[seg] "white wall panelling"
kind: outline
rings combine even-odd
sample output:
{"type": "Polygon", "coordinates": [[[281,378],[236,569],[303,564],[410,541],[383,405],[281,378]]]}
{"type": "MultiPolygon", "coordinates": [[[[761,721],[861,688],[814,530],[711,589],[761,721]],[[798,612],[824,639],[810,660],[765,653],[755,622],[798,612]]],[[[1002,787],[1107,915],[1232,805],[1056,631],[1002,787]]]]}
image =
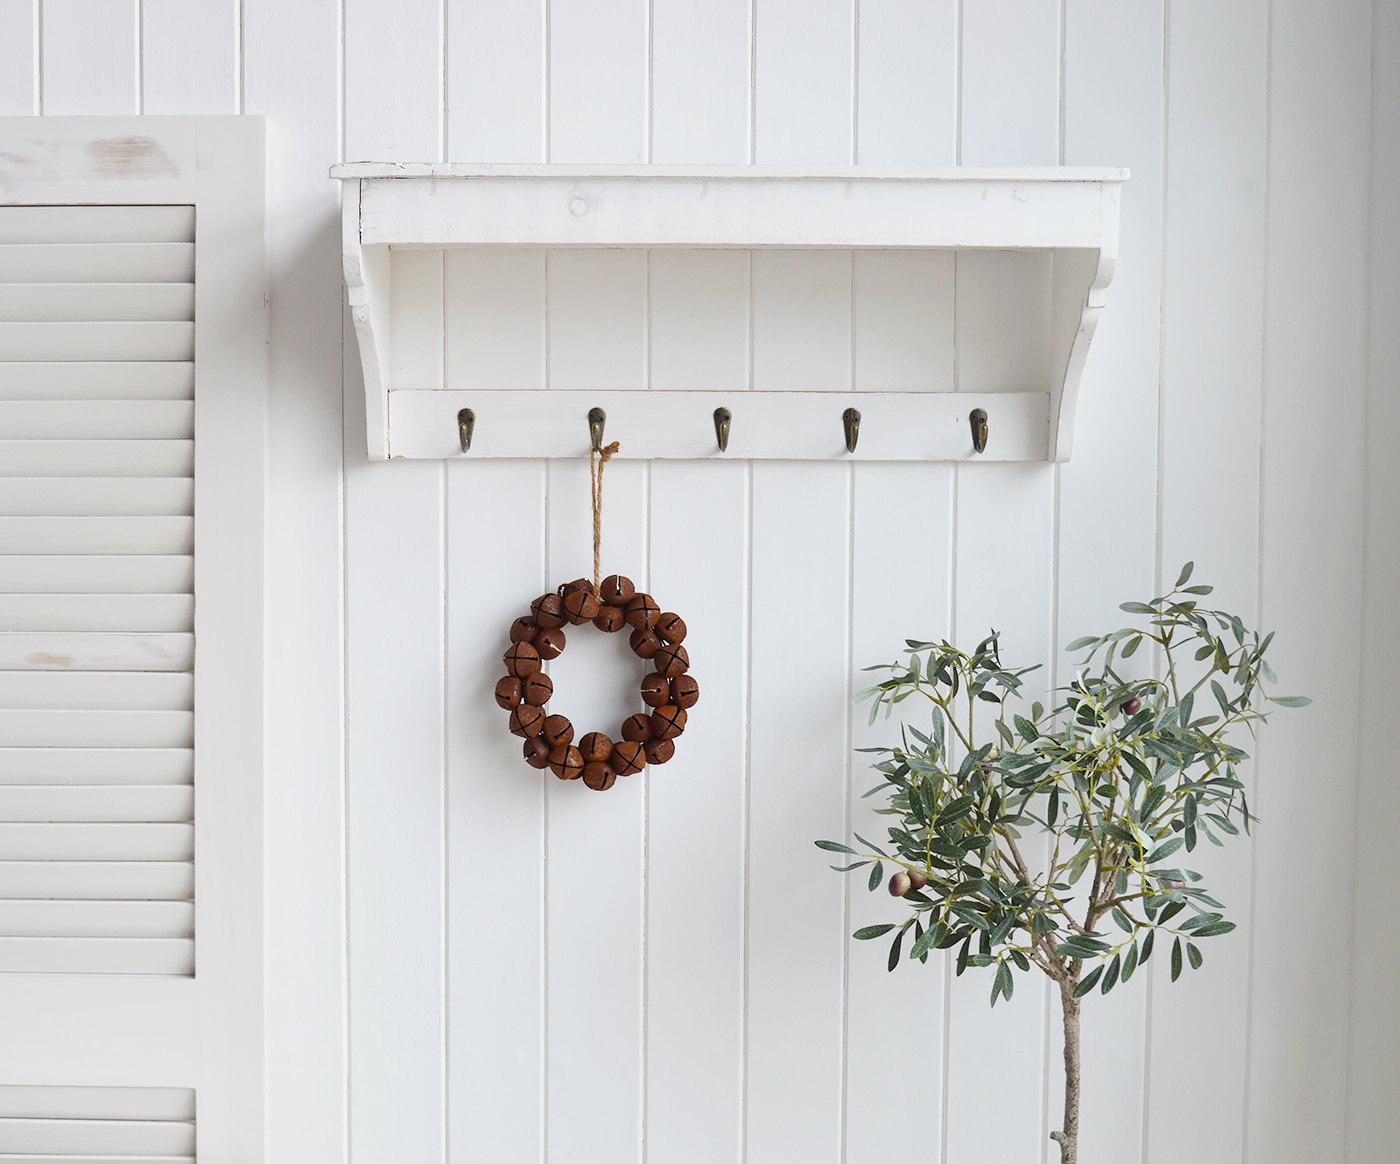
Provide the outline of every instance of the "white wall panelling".
{"type": "MultiPolygon", "coordinates": [[[[1400,943],[1400,924],[1386,903],[1400,875],[1400,854],[1390,841],[1386,821],[1393,819],[1397,790],[1387,753],[1389,695],[1400,687],[1400,621],[1393,598],[1400,542],[1386,499],[1400,492],[1397,461],[1387,452],[1391,434],[1400,431],[1400,398],[1392,388],[1400,379],[1400,334],[1388,323],[1400,314],[1400,233],[1386,197],[1400,176],[1400,71],[1381,69],[1373,78],[1372,166],[1371,183],[1370,382],[1367,405],[1365,555],[1361,757],[1353,876],[1354,998],[1367,1001],[1352,1008],[1347,1125],[1347,1148],[1352,1160],[1382,1160],[1400,1133],[1400,1114],[1389,1100],[1395,1033],[1400,1027],[1400,1009],[1381,983],[1400,943]]],[[[1377,4],[1373,46],[1377,61],[1400,57],[1400,4],[1377,4]]]]}
{"type": "MultiPolygon", "coordinates": [[[[1258,842],[1216,856],[1210,872],[1243,925],[1175,986],[1157,969],[1086,1009],[1086,1162],[1387,1163],[1393,1154],[1396,1017],[1385,986],[1396,938],[1383,913],[1399,887],[1388,826],[1391,590],[1393,223],[1397,3],[1044,0],[694,0],[375,4],[372,0],[230,0],[93,7],[75,0],[0,0],[0,107],[5,113],[258,111],[273,115],[268,859],[269,1158],[280,1161],[413,1160],[786,1160],[1047,1161],[1060,1099],[1053,1011],[1035,988],[989,1014],[982,979],[953,980],[939,960],[886,975],[881,954],[844,936],[893,907],[837,880],[809,841],[869,812],[858,746],[888,736],[847,718],[846,695],[908,635],[976,635],[994,620],[1015,659],[1065,664],[1058,650],[1193,558],[1224,604],[1279,631],[1280,674],[1319,704],[1269,727],[1257,769],[1258,842]],[[601,798],[525,771],[488,697],[504,624],[537,591],[587,571],[586,487],[577,459],[367,465],[354,340],[343,348],[337,193],[326,167],[345,158],[425,164],[920,166],[1129,165],[1116,284],[1083,374],[1073,460],[1063,465],[635,461],[608,469],[608,555],[687,617],[704,696],[674,762],[601,798]],[[1368,152],[1371,175],[1369,406],[1365,404],[1368,152]],[[796,596],[813,629],[797,636],[773,621],[796,596]],[[794,743],[799,691],[825,711],[794,743]],[[1354,755],[1323,746],[1355,736],[1361,700],[1359,799],[1354,755]]],[[[937,390],[979,393],[1038,358],[1054,325],[1036,306],[1055,273],[1030,256],[640,252],[635,256],[499,250],[419,257],[402,325],[443,337],[430,373],[449,394],[487,389],[937,390]]],[[[97,988],[30,1057],[30,1072],[56,1070],[82,1046],[95,1073],[146,986],[97,988]]],[[[581,634],[557,674],[585,713],[582,673],[621,665],[581,634]]],[[[10,976],[5,1013],[54,1004],[43,977],[10,976]]],[[[195,1053],[170,1027],[148,1033],[143,1057],[195,1053]]],[[[153,399],[180,399],[179,387],[147,381],[153,399]]],[[[127,563],[138,593],[150,559],[127,563]]],[[[41,572],[36,554],[4,568],[41,572]]]]}

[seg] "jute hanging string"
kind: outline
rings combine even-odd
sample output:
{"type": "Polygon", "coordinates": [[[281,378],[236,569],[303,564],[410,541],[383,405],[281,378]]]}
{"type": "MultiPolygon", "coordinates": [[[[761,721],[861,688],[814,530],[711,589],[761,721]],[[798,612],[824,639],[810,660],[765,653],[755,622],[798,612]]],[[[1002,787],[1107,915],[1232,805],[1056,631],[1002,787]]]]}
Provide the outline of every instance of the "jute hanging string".
{"type": "Polygon", "coordinates": [[[496,703],[510,712],[509,731],[524,739],[523,758],[535,769],[549,768],[562,780],[580,779],[589,789],[607,790],[621,777],[639,773],[645,766],[665,764],[674,754],[676,740],[686,728],[688,710],[699,700],[699,683],[688,673],[690,660],[682,641],[687,635],[686,623],[676,614],[663,611],[650,595],[636,591],[633,581],[617,573],[601,579],[602,478],[605,465],[621,447],[617,441],[590,453],[594,579],[579,578],[535,599],[528,614],[516,619],[509,629],[511,645],[503,657],[508,674],[495,685],[496,703]],[[652,663],[655,670],[641,679],[640,698],[646,709],[630,716],[620,727],[620,741],[600,732],[588,732],[575,745],[573,724],[563,715],[546,713],[546,705],[553,692],[553,682],[541,664],[558,657],[566,647],[565,625],[591,624],[609,634],[631,626],[630,647],[637,656],[652,663]]]}
{"type": "Polygon", "coordinates": [[[603,471],[607,463],[620,449],[620,442],[614,441],[600,450],[595,445],[590,451],[590,480],[592,500],[593,540],[593,592],[595,597],[601,598],[601,553],[602,483],[603,471]]]}

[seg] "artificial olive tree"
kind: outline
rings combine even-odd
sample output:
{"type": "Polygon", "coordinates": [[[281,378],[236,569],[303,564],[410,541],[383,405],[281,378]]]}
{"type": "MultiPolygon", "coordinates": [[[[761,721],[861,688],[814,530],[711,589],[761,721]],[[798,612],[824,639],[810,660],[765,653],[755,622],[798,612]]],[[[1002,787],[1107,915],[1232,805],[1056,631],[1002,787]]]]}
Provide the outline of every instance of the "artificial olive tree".
{"type": "Polygon", "coordinates": [[[1262,686],[1276,679],[1264,656],[1273,634],[1261,638],[1236,616],[1197,605],[1212,587],[1188,584],[1193,566],[1188,562],[1171,593],[1150,602],[1121,605],[1143,624],[1071,643],[1070,652],[1088,652],[1057,707],[1032,703],[1028,716],[1007,713],[1030,668],[1004,668],[995,631],[969,655],[945,643],[908,642],[908,660],[870,669],[891,674],[871,690],[871,718],[916,694],[932,702],[928,733],[906,723],[899,747],[864,749],[883,756],[874,766],[883,779],[867,796],[884,792],[889,804],[877,811],[895,818],[885,847],[855,836],[862,849],[823,839],[817,846],[856,857],[841,873],[869,866],[868,888],[876,891],[890,866],[889,891],[912,906],[904,923],[866,926],[853,935],[867,941],[895,931],[887,963],[892,971],[903,956],[925,962],[934,950],[954,950],[957,975],[974,966],[993,970],[991,1003],[1012,998],[1016,972],[1041,971],[1056,983],[1062,1007],[1066,1093],[1063,1128],[1053,1133],[1064,1164],[1077,1160],[1081,999],[1096,987],[1105,994],[1131,978],[1159,944],[1170,943],[1171,980],[1203,963],[1198,943],[1236,928],[1184,859],[1204,839],[1216,846],[1249,830],[1251,818],[1239,767],[1249,757],[1230,739],[1265,719],[1265,706],[1304,707],[1306,698],[1268,696],[1262,686]],[[1127,678],[1125,661],[1151,645],[1157,678],[1127,678]]]}

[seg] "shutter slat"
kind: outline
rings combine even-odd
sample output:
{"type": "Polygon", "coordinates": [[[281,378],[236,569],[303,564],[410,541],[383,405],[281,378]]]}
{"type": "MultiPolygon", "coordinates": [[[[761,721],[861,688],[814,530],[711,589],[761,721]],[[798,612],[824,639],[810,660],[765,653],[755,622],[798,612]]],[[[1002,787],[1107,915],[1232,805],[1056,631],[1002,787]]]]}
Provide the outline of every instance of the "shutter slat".
{"type": "Polygon", "coordinates": [[[0,433],[8,439],[188,439],[193,437],[194,406],[192,401],[171,400],[92,401],[0,401],[0,433]]]}
{"type": "Polygon", "coordinates": [[[53,282],[66,283],[78,282],[117,283],[136,282],[185,283],[194,281],[194,244],[182,243],[52,243],[0,245],[0,282],[19,283],[53,282]]]}
{"type": "Polygon", "coordinates": [[[0,400],[192,399],[194,382],[193,363],[176,361],[148,362],[83,362],[68,363],[43,361],[0,363],[0,400]]]}
{"type": "Polygon", "coordinates": [[[194,647],[193,634],[162,633],[144,634],[37,632],[0,632],[0,670],[44,669],[126,671],[186,671],[192,668],[194,647]]]}
{"type": "Polygon", "coordinates": [[[0,933],[14,937],[168,938],[191,938],[194,932],[194,908],[192,902],[122,901],[53,901],[0,899],[0,933]]]}
{"type": "Polygon", "coordinates": [[[0,361],[81,361],[94,360],[189,361],[194,356],[194,326],[192,322],[0,322],[0,361]]]}
{"type": "Polygon", "coordinates": [[[0,671],[0,708],[11,709],[142,711],[187,711],[193,708],[193,676],[186,673],[120,672],[24,672],[0,671]]]}
{"type": "Polygon", "coordinates": [[[187,748],[193,746],[193,711],[114,711],[100,710],[0,709],[0,747],[27,748],[57,747],[72,748],[187,748]]]}
{"type": "Polygon", "coordinates": [[[63,1153],[101,1153],[118,1156],[139,1153],[154,1156],[193,1155],[195,1146],[194,1123],[181,1121],[165,1121],[58,1119],[36,1120],[0,1118],[0,1147],[12,1152],[63,1153]]]}
{"type": "Polygon", "coordinates": [[[194,973],[194,941],[190,939],[101,938],[32,938],[0,936],[0,971],[31,973],[95,973],[118,974],[190,975],[194,973]]]}
{"type": "Polygon", "coordinates": [[[89,593],[99,589],[111,593],[180,593],[192,591],[193,557],[176,555],[80,556],[47,555],[6,557],[0,554],[0,592],[17,593],[89,593]]]}
{"type": "Polygon", "coordinates": [[[0,898],[15,899],[191,900],[194,892],[194,867],[192,862],[162,862],[0,861],[0,898]]]}
{"type": "Polygon", "coordinates": [[[0,1152],[0,1164],[196,1164],[195,1156],[178,1156],[166,1155],[156,1156],[142,1155],[136,1156],[125,1154],[118,1156],[104,1155],[40,1154],[15,1154],[0,1152]]]}
{"type": "Polygon", "coordinates": [[[0,851],[8,859],[23,861],[55,860],[60,861],[189,861],[193,859],[193,826],[189,824],[103,823],[0,823],[0,851]]]}
{"type": "Polygon", "coordinates": [[[185,748],[75,748],[67,747],[21,748],[0,748],[0,784],[189,784],[193,778],[193,750],[185,748]]]}
{"type": "Polygon", "coordinates": [[[193,1089],[171,1087],[0,1085],[0,1117],[52,1119],[123,1119],[192,1121],[195,1117],[195,1093],[193,1089]]]}
{"type": "Polygon", "coordinates": [[[190,555],[193,549],[193,518],[186,516],[92,517],[63,516],[59,517],[0,517],[0,545],[11,547],[16,555],[190,555]]]}
{"type": "Polygon", "coordinates": [[[13,321],[145,321],[172,320],[189,321],[194,319],[194,284],[188,283],[0,283],[0,318],[13,321]]]}
{"type": "Polygon", "coordinates": [[[0,594],[0,630],[25,631],[118,632],[177,632],[193,630],[194,596],[187,594],[147,595],[75,594],[0,594]]]}
{"type": "Polygon", "coordinates": [[[138,516],[191,515],[193,510],[193,480],[189,478],[0,478],[0,516],[138,516]]]}
{"type": "Polygon", "coordinates": [[[60,477],[189,477],[193,475],[193,440],[7,440],[0,437],[0,462],[8,477],[60,477]]]}
{"type": "Polygon", "coordinates": [[[121,243],[188,242],[194,239],[195,218],[193,206],[64,206],[6,207],[0,217],[0,244],[31,243],[85,243],[98,242],[121,243]]]}
{"type": "Polygon", "coordinates": [[[150,785],[87,787],[77,786],[0,786],[0,822],[159,822],[186,823],[193,819],[193,787],[188,785],[150,785]]]}

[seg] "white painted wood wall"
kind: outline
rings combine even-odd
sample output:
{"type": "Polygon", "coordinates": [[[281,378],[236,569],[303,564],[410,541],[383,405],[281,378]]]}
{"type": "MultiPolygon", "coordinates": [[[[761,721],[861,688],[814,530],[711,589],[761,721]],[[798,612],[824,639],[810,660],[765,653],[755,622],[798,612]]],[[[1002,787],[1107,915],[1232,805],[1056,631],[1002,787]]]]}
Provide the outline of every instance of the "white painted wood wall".
{"type": "MultiPolygon", "coordinates": [[[[263,112],[271,117],[272,399],[269,506],[268,1159],[279,1161],[777,1162],[907,1160],[1020,1164],[1045,1158],[1060,1102],[1047,992],[1031,988],[989,1013],[982,977],[953,981],[935,961],[886,976],[881,952],[844,939],[882,906],[840,882],[809,842],[861,819],[866,778],[849,750],[870,738],[846,710],[861,666],[889,658],[905,635],[973,637],[995,621],[1013,658],[1060,666],[1059,645],[1116,617],[1117,601],[1148,595],[1189,556],[1226,606],[1279,630],[1277,670],[1316,705],[1275,722],[1258,753],[1258,842],[1204,860],[1244,924],[1194,976],[1169,987],[1160,966],[1087,1009],[1086,1164],[1394,1159],[1399,1012],[1390,980],[1400,946],[1389,725],[1396,693],[1395,524],[1400,239],[1395,228],[1400,4],[1383,0],[546,0],[506,4],[475,0],[0,0],[0,113],[263,112]],[[334,160],[1126,165],[1122,260],[1086,375],[1072,462],[1064,466],[616,465],[609,473],[609,556],[689,620],[704,698],[674,763],[599,798],[526,771],[489,698],[505,623],[538,590],[585,572],[586,491],[581,464],[365,463],[358,368],[343,323],[334,160]]],[[[922,375],[967,391],[1010,375],[1036,337],[1026,306],[1037,272],[1022,260],[599,252],[474,258],[413,255],[428,302],[445,295],[448,374],[547,385],[829,387],[922,375]],[[1005,317],[959,314],[958,293],[992,281],[1005,288],[1005,317]]],[[[580,636],[556,673],[582,720],[618,702],[582,691],[585,667],[611,665],[580,636]]]]}

